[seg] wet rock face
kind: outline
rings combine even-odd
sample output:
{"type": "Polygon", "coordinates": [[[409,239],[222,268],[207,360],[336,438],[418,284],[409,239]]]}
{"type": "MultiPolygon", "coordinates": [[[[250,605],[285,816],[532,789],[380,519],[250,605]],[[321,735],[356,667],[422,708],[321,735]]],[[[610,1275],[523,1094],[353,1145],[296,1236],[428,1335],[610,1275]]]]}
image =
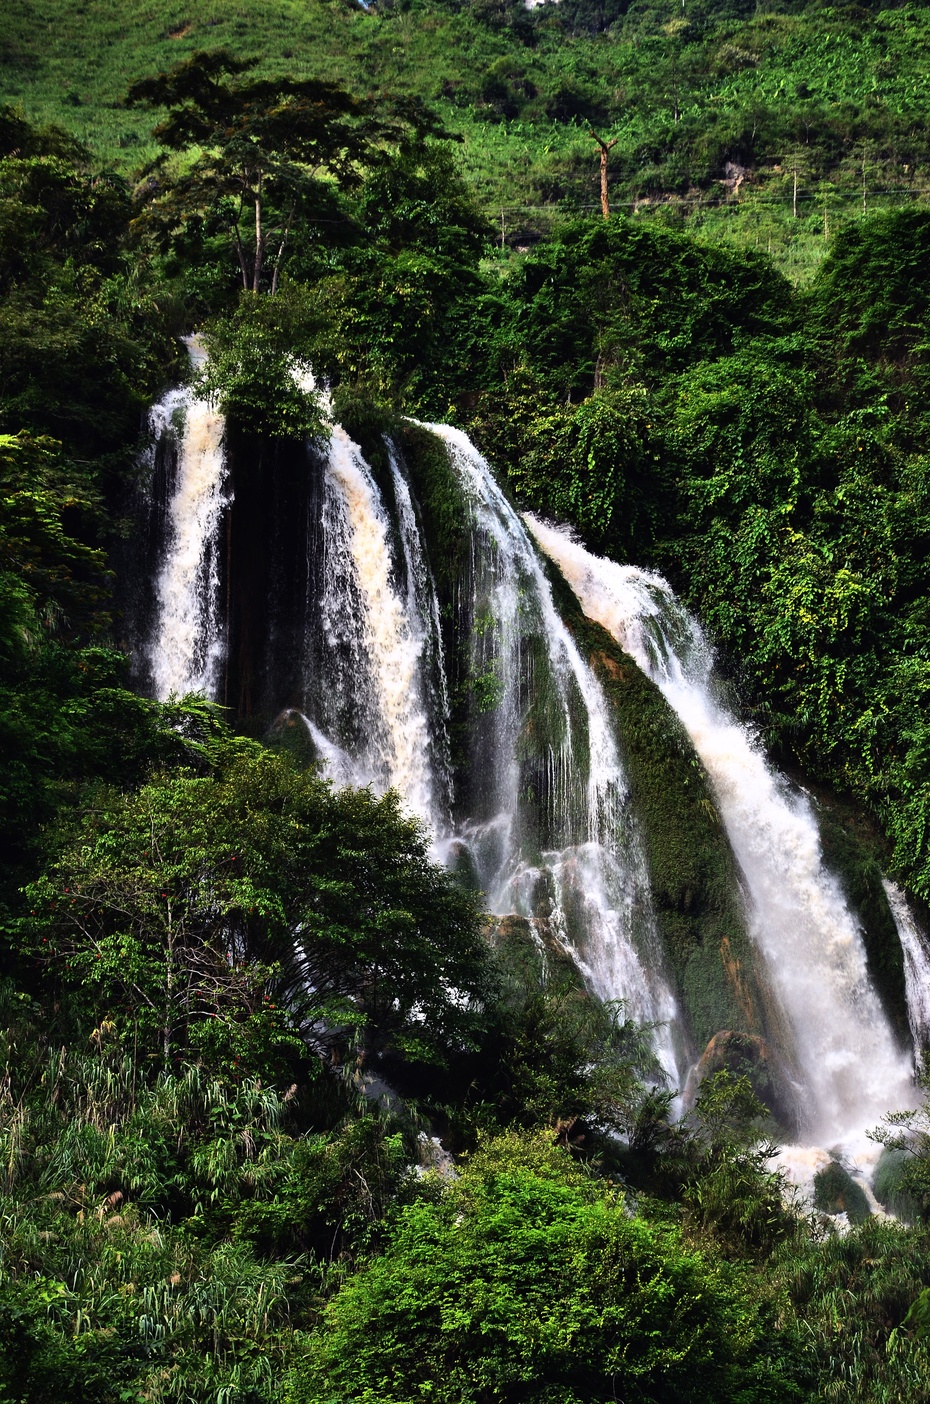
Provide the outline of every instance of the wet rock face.
{"type": "Polygon", "coordinates": [[[702,1082],[720,1071],[726,1070],[734,1075],[747,1077],[755,1094],[782,1126],[793,1131],[797,1120],[797,1112],[791,1090],[780,1070],[775,1053],[761,1035],[731,1030],[720,1030],[710,1039],[689,1082],[688,1100],[693,1100],[702,1082]]]}
{"type": "Polygon", "coordinates": [[[882,1151],[875,1173],[873,1187],[876,1198],[884,1210],[898,1218],[910,1223],[920,1221],[920,1207],[903,1182],[903,1175],[909,1157],[907,1151],[887,1148],[882,1151]]]}
{"type": "Polygon", "coordinates": [[[520,950],[538,961],[552,973],[555,969],[568,975],[580,985],[585,983],[570,952],[561,940],[552,920],[546,917],[526,917],[512,913],[501,916],[490,917],[488,921],[488,937],[491,945],[520,950]]]}

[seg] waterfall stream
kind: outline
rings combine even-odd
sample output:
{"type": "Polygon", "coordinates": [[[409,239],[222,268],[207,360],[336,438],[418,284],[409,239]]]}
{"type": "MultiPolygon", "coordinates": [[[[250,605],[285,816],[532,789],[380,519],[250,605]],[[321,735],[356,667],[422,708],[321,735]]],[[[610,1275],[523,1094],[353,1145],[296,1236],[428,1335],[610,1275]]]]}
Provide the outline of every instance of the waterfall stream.
{"type": "MultiPolygon", "coordinates": [[[[219,534],[223,514],[228,504],[227,470],[223,448],[225,419],[205,401],[197,398],[189,387],[171,389],[149,413],[149,431],[156,440],[174,439],[176,446],[175,477],[168,507],[167,542],[163,563],[156,580],[156,618],[148,652],[155,694],[161,700],[194,692],[217,696],[225,645],[220,608],[221,568],[219,534]]],[[[193,365],[201,364],[204,353],[193,337],[187,343],[193,365]]]]}
{"type": "Polygon", "coordinates": [[[926,938],[917,926],[903,892],[889,881],[884,880],[884,888],[902,947],[909,1022],[915,1049],[921,1049],[930,1044],[930,951],[926,938]]]}
{"type": "Polygon", "coordinates": [[[843,1143],[855,1154],[870,1155],[861,1133],[879,1122],[888,1109],[912,1103],[911,1061],[898,1046],[869,976],[861,933],[836,881],[823,863],[818,828],[809,803],[771,767],[755,737],[728,712],[714,685],[711,653],[697,623],[685,612],[662,577],[592,556],[566,534],[528,516],[528,524],[541,548],[559,567],[589,618],[604,626],[655,682],[680,718],[708,772],[731,843],[746,880],[751,906],[751,931],[771,983],[790,1023],[803,1082],[807,1135],[821,1144],[843,1143]]]}
{"type": "Polygon", "coordinates": [[[592,670],[582,659],[554,605],[551,590],[524,525],[497,484],[488,465],[463,432],[442,424],[428,427],[445,442],[473,515],[471,577],[472,677],[487,680],[490,725],[483,731],[484,753],[478,758],[488,779],[488,811],[483,821],[465,821],[453,839],[468,844],[493,911],[545,919],[561,944],[571,950],[595,991],[604,999],[622,999],[632,1017],[655,1024],[657,1055],[674,1087],[682,1082],[682,1049],[676,1046],[676,1003],[664,974],[642,846],[632,813],[606,700],[592,670]],[[528,815],[523,793],[536,785],[536,816],[528,815]],[[526,761],[531,736],[534,766],[526,761]]]}
{"type": "Polygon", "coordinates": [[[353,736],[357,768],[380,790],[395,787],[413,812],[428,824],[436,821],[442,810],[436,766],[432,762],[434,738],[427,709],[422,668],[425,638],[422,613],[415,598],[405,600],[399,587],[391,547],[391,521],[367,463],[359,449],[340,426],[333,425],[324,479],[323,524],[324,558],[320,621],[331,653],[327,678],[310,681],[328,722],[324,729],[331,738],[353,736]],[[345,713],[352,712],[350,726],[345,713]]]}

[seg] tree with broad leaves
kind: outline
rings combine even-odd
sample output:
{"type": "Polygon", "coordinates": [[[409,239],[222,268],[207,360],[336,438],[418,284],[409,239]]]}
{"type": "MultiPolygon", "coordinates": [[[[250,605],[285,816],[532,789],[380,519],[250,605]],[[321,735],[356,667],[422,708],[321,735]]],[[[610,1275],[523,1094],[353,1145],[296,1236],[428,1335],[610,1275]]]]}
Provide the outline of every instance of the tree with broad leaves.
{"type": "Polygon", "coordinates": [[[22,928],[21,941],[66,988],[77,992],[96,1028],[106,1019],[121,1038],[163,1068],[209,1047],[277,1047],[296,1040],[327,1065],[362,1056],[375,1061],[389,1050],[416,1063],[442,1065],[475,1042],[493,985],[476,900],[430,859],[426,834],[402,814],[396,793],[377,800],[368,790],[333,791],[325,781],[254,743],[227,736],[214,775],[182,770],[155,777],[134,793],[101,790],[91,810],[63,840],[58,858],[29,890],[31,913],[22,928]]]}
{"type": "Polygon", "coordinates": [[[364,168],[377,164],[387,152],[410,139],[445,135],[436,120],[416,99],[393,99],[389,104],[357,99],[339,85],[317,80],[243,77],[256,66],[256,59],[238,59],[225,50],[198,53],[166,72],[134,84],[127,94],[127,103],[168,110],[153,134],[165,149],[147,170],[140,191],[136,229],[150,231],[163,246],[169,246],[194,222],[228,229],[237,256],[243,289],[257,294],[268,283],[267,272],[271,268],[270,291],[274,295],[288,242],[297,223],[322,207],[332,212],[334,187],[348,188],[359,182],[364,168]],[[190,158],[180,175],[171,174],[172,152],[184,153],[190,158]]]}

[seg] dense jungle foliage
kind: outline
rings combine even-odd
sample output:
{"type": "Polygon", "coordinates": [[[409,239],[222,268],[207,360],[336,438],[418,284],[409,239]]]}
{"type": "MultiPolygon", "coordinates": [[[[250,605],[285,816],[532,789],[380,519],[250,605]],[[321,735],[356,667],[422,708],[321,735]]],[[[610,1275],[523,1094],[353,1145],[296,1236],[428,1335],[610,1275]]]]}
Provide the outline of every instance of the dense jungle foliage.
{"type": "Polygon", "coordinates": [[[391,797],[336,790],[196,696],[157,704],[130,689],[116,563],[124,559],[145,407],[186,369],[178,337],[199,326],[212,353],[204,388],[244,427],[274,436],[314,433],[321,407],[288,373],[295,358],[331,383],[337,415],[365,443],[410,414],[467,426],[518,503],[572,524],[594,551],[662,569],[708,625],[739,704],[781,758],[861,820],[874,856],[917,898],[930,902],[930,639],[927,379],[930,243],[924,86],[930,9],[913,6],[570,1],[533,8],[487,0],[358,5],[311,0],[139,7],[22,0],[4,20],[0,122],[0,950],[0,1400],[24,1404],[95,1401],[533,1401],[710,1401],[930,1399],[930,1137],[926,1107],[883,1128],[882,1196],[903,1222],[859,1215],[850,1183],[823,1187],[824,1204],[864,1220],[846,1236],[788,1204],[765,1156],[771,1124],[745,1077],[725,1071],[706,1081],[685,1120],[672,1122],[643,1031],[587,994],[516,935],[489,944],[479,901],[431,861],[426,836],[391,797]],[[611,219],[600,218],[592,126],[610,139],[611,219]]]}

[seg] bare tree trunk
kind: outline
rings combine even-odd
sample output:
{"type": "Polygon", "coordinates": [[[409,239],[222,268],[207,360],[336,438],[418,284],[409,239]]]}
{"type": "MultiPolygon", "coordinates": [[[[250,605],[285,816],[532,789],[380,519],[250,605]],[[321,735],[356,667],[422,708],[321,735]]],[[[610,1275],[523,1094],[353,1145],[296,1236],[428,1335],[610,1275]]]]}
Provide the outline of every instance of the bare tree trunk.
{"type": "Polygon", "coordinates": [[[236,225],[236,253],[239,254],[239,267],[242,272],[242,285],[245,292],[249,291],[249,269],[246,264],[246,251],[242,246],[242,234],[239,233],[239,225],[236,225]]]}
{"type": "Polygon", "coordinates": [[[166,976],[164,1018],[162,1033],[164,1067],[167,1072],[170,1068],[171,1036],[174,989],[174,930],[171,907],[169,902],[168,915],[168,923],[166,947],[166,976]]]}
{"type": "Polygon", "coordinates": [[[259,172],[255,190],[255,253],[252,290],[255,295],[259,292],[261,274],[264,258],[264,235],[262,221],[262,173],[259,172]]]}
{"type": "Polygon", "coordinates": [[[618,137],[609,142],[604,141],[592,128],[588,132],[600,147],[600,188],[602,213],[604,219],[608,219],[610,213],[608,195],[608,155],[611,149],[617,144],[618,137]]]}
{"type": "Polygon", "coordinates": [[[284,253],[296,205],[292,203],[283,232],[280,244],[276,255],[271,290],[271,296],[275,295],[277,291],[281,261],[284,253]]]}

